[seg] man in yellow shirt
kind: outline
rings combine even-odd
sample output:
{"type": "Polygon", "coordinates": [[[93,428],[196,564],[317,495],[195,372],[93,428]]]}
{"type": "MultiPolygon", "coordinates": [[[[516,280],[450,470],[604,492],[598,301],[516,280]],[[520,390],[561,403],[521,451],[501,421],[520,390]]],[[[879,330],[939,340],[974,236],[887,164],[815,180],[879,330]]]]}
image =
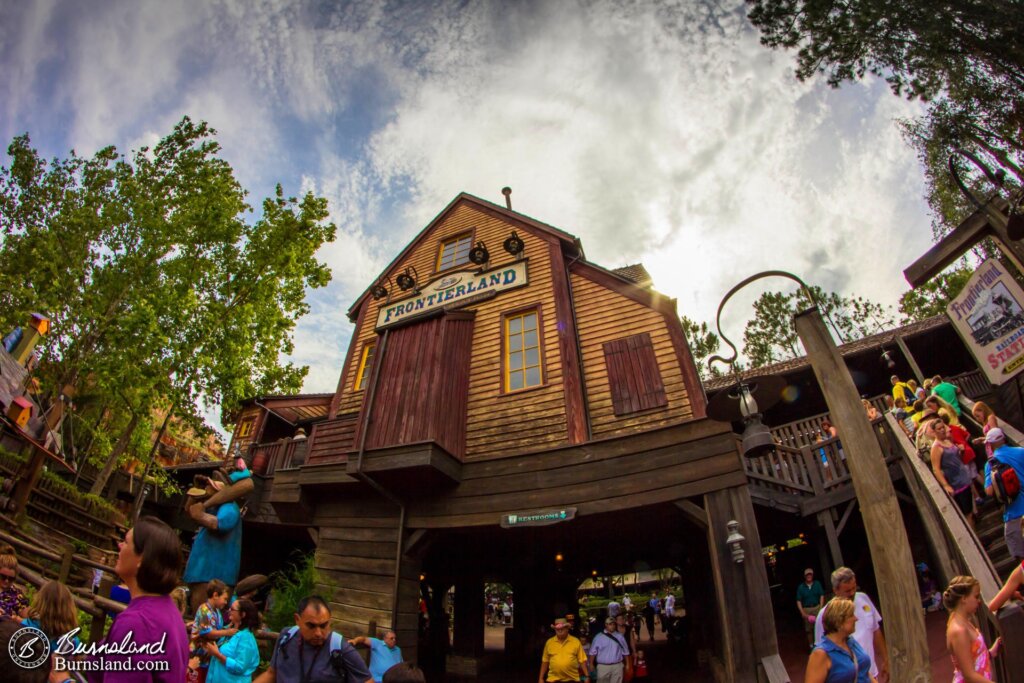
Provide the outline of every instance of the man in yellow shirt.
{"type": "Polygon", "coordinates": [[[587,663],[587,658],[580,640],[570,634],[568,621],[563,618],[556,618],[552,626],[556,635],[548,640],[544,648],[538,683],[578,683],[581,679],[581,670],[584,677],[588,677],[589,673],[587,663]]]}

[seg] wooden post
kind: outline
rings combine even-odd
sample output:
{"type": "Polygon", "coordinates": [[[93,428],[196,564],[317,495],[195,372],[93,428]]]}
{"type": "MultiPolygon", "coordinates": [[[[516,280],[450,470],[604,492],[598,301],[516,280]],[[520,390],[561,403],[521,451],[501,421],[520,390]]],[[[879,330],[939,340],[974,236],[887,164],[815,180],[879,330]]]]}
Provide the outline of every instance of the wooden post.
{"type": "Polygon", "coordinates": [[[70,574],[74,551],[74,546],[67,544],[62,547],[61,554],[61,563],[58,575],[58,580],[67,586],[70,574]]]}
{"type": "Polygon", "coordinates": [[[843,558],[839,541],[837,529],[831,513],[831,509],[817,512],[817,519],[825,534],[831,557],[833,570],[845,564],[843,558]]]}
{"type": "Polygon", "coordinates": [[[915,375],[920,386],[923,386],[923,383],[926,377],[921,369],[902,336],[897,336],[896,339],[897,344],[915,375]]]}
{"type": "Polygon", "coordinates": [[[25,519],[27,515],[28,502],[31,492],[37,487],[47,455],[40,449],[32,446],[32,454],[17,477],[17,482],[12,496],[13,506],[13,515],[15,519],[19,523],[25,519]]]}
{"type": "Polygon", "coordinates": [[[847,462],[860,507],[875,570],[889,651],[891,681],[898,683],[924,682],[932,680],[925,626],[908,538],[883,454],[860,401],[858,393],[848,369],[842,359],[816,307],[795,316],[796,331],[806,351],[848,455],[847,462]]]}
{"type": "Polygon", "coordinates": [[[722,648],[729,679],[737,682],[758,680],[758,666],[763,658],[778,653],[778,648],[770,590],[761,550],[761,544],[755,517],[747,486],[724,489],[705,494],[705,508],[708,520],[708,541],[717,596],[716,600],[724,638],[722,648]],[[744,541],[745,558],[742,563],[735,562],[726,541],[728,532],[726,526],[731,519],[739,522],[744,541]]]}

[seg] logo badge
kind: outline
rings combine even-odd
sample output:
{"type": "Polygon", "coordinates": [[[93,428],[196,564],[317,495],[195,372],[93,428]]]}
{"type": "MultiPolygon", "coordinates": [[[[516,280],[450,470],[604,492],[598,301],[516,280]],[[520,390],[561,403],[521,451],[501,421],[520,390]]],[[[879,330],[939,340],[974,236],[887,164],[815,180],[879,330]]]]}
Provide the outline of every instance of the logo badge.
{"type": "Polygon", "coordinates": [[[50,651],[49,638],[40,630],[33,627],[24,627],[15,632],[11,637],[8,646],[9,655],[14,663],[25,669],[35,669],[48,662],[50,651]]]}

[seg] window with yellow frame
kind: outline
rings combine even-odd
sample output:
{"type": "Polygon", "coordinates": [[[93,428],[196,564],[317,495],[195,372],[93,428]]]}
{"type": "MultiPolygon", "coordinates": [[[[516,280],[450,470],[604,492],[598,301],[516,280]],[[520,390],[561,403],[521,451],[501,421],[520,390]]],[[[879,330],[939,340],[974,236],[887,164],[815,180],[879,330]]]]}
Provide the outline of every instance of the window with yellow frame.
{"type": "Polygon", "coordinates": [[[541,385],[543,381],[539,332],[539,318],[538,311],[530,310],[508,316],[504,319],[505,354],[504,363],[504,388],[507,393],[541,385]]]}
{"type": "Polygon", "coordinates": [[[239,423],[235,437],[240,438],[247,437],[252,433],[252,429],[256,418],[250,417],[239,423]]]}
{"type": "Polygon", "coordinates": [[[356,378],[355,391],[359,391],[364,389],[369,379],[373,364],[373,360],[375,355],[376,341],[366,343],[363,348],[360,360],[360,364],[356,378]]]}
{"type": "Polygon", "coordinates": [[[443,241],[440,245],[436,270],[439,272],[469,262],[468,255],[472,245],[472,232],[467,232],[443,241]]]}

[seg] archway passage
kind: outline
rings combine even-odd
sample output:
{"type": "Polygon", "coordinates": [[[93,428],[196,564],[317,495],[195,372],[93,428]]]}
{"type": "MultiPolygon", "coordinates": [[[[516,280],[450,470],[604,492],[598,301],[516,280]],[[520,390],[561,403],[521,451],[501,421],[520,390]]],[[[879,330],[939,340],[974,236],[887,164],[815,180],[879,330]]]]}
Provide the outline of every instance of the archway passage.
{"type": "Polygon", "coordinates": [[[436,677],[445,666],[449,673],[487,673],[489,678],[504,671],[520,681],[527,671],[535,673],[544,641],[553,634],[549,626],[555,617],[579,613],[579,585],[593,576],[623,575],[668,568],[681,575],[686,596],[686,641],[670,641],[662,635],[656,639],[652,662],[657,662],[662,680],[703,680],[697,660],[704,661],[713,649],[719,630],[707,530],[675,504],[662,504],[603,514],[590,515],[550,526],[508,529],[493,526],[453,529],[437,532],[422,562],[424,580],[435,597],[430,621],[434,624],[445,619],[446,600],[437,597],[454,585],[451,647],[445,658],[437,651],[445,645],[440,639],[421,645],[420,657],[436,677]],[[501,652],[488,654],[484,587],[486,582],[509,584],[515,599],[513,624],[504,629],[501,652]]]}

